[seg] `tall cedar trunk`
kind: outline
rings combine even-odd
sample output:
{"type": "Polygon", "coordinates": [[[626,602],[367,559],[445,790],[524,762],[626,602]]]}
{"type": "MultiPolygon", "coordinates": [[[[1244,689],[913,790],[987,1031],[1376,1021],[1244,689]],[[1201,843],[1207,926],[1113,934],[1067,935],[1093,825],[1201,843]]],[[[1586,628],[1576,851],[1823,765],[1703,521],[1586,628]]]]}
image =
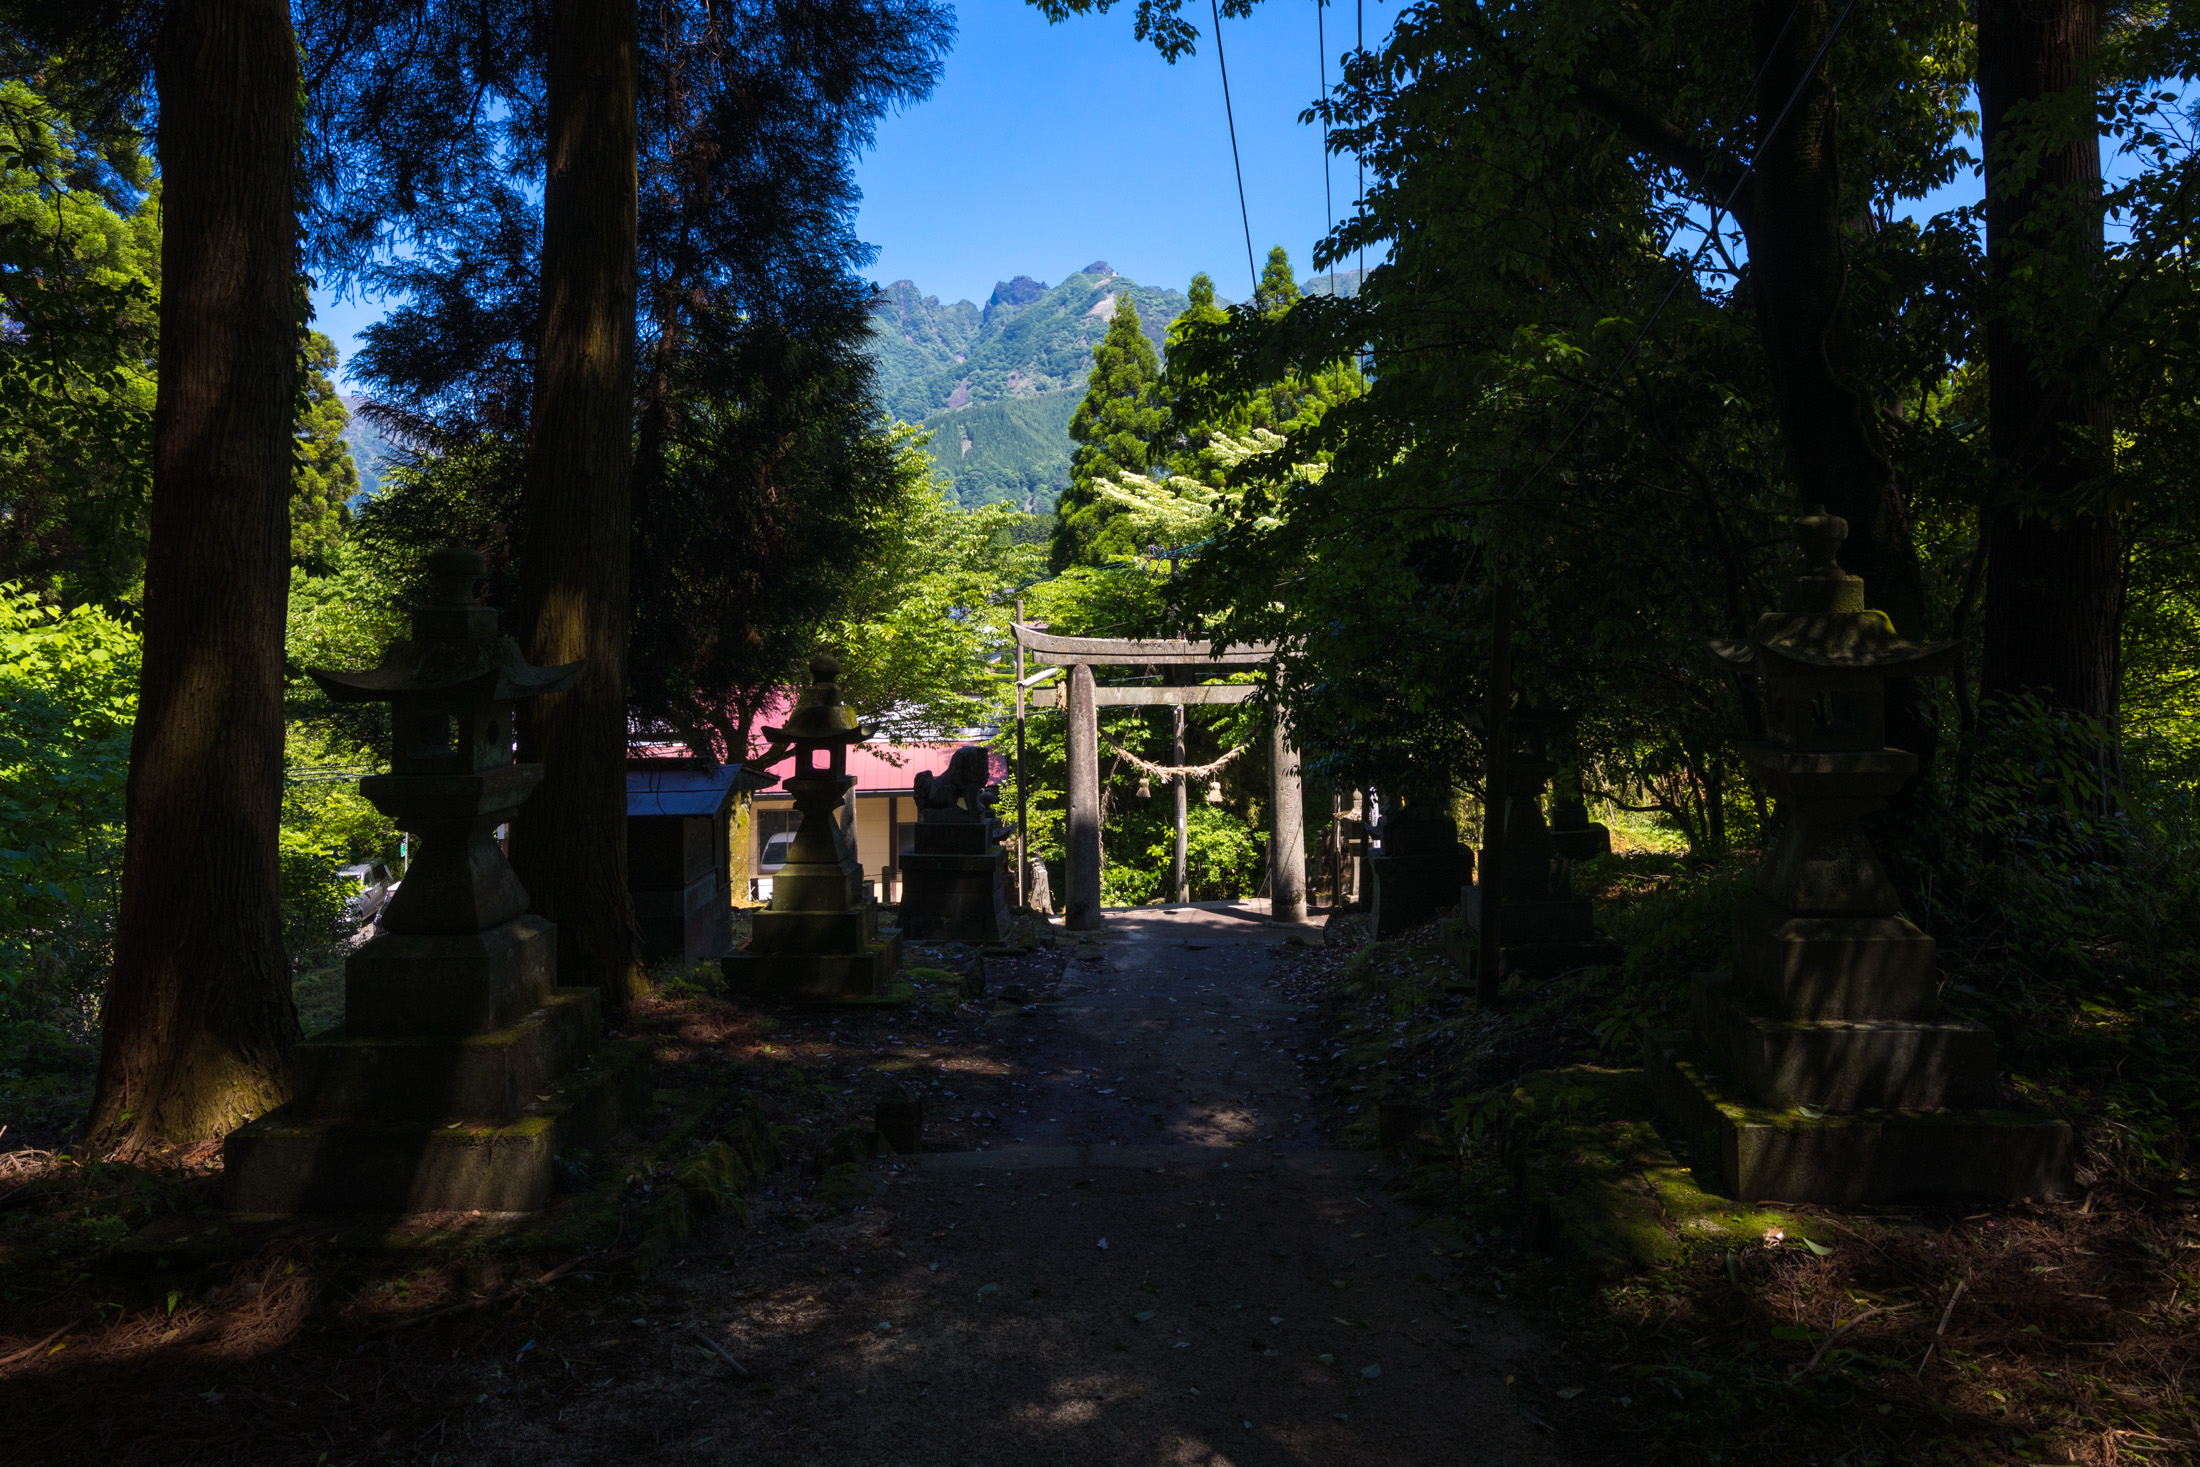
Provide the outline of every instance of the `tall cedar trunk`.
{"type": "Polygon", "coordinates": [[[1752,6],[1755,50],[1766,70],[1756,92],[1761,159],[1749,186],[1750,290],[1790,472],[1805,510],[1819,504],[1850,522],[1842,557],[1845,569],[1865,579],[1870,604],[1887,612],[1900,630],[1916,636],[1925,632],[1922,578],[1894,470],[1869,397],[1857,386],[1855,332],[1847,311],[1847,239],[1855,220],[1843,213],[1837,135],[1838,99],[1825,68],[1805,79],[1838,11],[1830,0],[1759,0],[1752,6]],[[1792,95],[1797,99],[1776,134],[1764,139],[1792,95]]]}
{"type": "Polygon", "coordinates": [[[512,855],[537,911],[557,923],[559,982],[601,988],[608,1008],[621,1011],[636,993],[639,980],[638,936],[627,881],[623,768],[627,742],[625,654],[629,599],[636,254],[636,13],[634,0],[553,0],[549,43],[547,161],[538,357],[525,516],[521,623],[529,656],[539,664],[585,663],[570,690],[526,705],[520,755],[545,764],[544,780],[512,823],[512,855]]]}
{"type": "MultiPolygon", "coordinates": [[[[1988,547],[1982,689],[1988,693],[2036,692],[2052,706],[2113,721],[2119,561],[2118,533],[2110,514],[2077,511],[2109,467],[2111,402],[2104,375],[2090,353],[2045,357],[2056,348],[2029,340],[2004,309],[1987,321],[1990,437],[1996,469],[1988,547]]],[[[2018,142],[2003,126],[2011,109],[2055,93],[2091,88],[2099,9],[2087,0],[1983,0],[1979,8],[1979,77],[1987,191],[1987,238],[1990,268],[1998,285],[2009,284],[2012,246],[2043,252],[2034,262],[2051,289],[2067,289],[2093,279],[2103,247],[2099,208],[2053,217],[2074,199],[2099,199],[2099,145],[2090,110],[2076,135],[2042,156],[2037,171],[2019,183],[2011,154],[2018,142]]]]}
{"type": "Polygon", "coordinates": [[[277,850],[283,767],[282,677],[297,316],[293,172],[297,79],[293,34],[283,0],[169,0],[157,43],[158,149],[163,171],[163,272],[142,668],[126,798],[126,844],[115,962],[103,1005],[101,1066],[86,1136],[101,1151],[193,1142],[218,1134],[285,1101],[298,1026],[283,949],[277,850]]]}

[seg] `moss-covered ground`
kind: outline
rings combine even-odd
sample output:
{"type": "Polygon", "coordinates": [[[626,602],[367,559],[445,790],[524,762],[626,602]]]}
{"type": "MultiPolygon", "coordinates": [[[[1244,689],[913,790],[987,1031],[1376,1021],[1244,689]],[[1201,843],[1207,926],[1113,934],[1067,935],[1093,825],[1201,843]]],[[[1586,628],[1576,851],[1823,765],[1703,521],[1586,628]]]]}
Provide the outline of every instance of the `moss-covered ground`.
{"type": "Polygon", "coordinates": [[[1723,963],[1727,911],[1748,876],[1743,862],[1691,866],[1673,855],[1638,851],[1593,863],[1576,877],[1600,902],[1600,923],[1629,945],[1628,965],[1543,980],[1509,979],[1499,1004],[1479,1009],[1437,950],[1435,926],[1372,946],[1356,916],[1332,918],[1329,946],[1299,955],[1283,981],[1321,1013],[1327,1042],[1314,1067],[1336,1104],[1330,1124],[1343,1143],[1372,1148],[1380,1103],[1419,1105],[1432,1119],[1413,1141],[1405,1192],[1459,1219],[1473,1275],[1504,1296],[1534,1304],[1553,1342],[1581,1366],[1572,1382],[1543,1389],[1535,1406],[1584,1460],[1681,1463],[2114,1462],[2200,1461],[2200,1225],[2187,1138],[2195,1121],[2189,953],[2124,951],[2122,962],[2013,971],[1990,960],[1950,964],[1951,997],[1998,1029],[2009,1097],[2055,1107],[2080,1133],[2079,1189],[2065,1197],[1960,1204],[1747,1208],[1715,1195],[1676,1152],[1636,1070],[1644,1029],[1686,1026],[1686,975],[1723,963]]]}

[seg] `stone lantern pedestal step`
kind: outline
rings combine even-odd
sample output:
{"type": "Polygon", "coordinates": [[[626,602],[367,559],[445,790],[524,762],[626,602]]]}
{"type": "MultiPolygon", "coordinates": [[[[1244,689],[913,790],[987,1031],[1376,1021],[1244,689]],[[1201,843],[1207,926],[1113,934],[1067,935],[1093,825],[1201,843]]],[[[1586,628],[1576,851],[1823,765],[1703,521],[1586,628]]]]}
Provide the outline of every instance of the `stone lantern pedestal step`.
{"type": "Polygon", "coordinates": [[[1832,1204],[1859,1204],[1903,1199],[2046,1196],[2066,1188],[2072,1164],[2073,1136],[2067,1124],[2046,1112],[1983,1108],[1925,1110],[1869,1109],[1816,1116],[1752,1103],[1737,1078],[1707,1069],[1689,1031],[1650,1031],[1645,1040],[1645,1070],[1660,1106],[1691,1146],[1700,1165],[1718,1175],[1726,1192],[1743,1202],[1804,1200],[1832,1204]]]}
{"type": "MultiPolygon", "coordinates": [[[[339,1214],[400,1215],[439,1212],[529,1212],[545,1207],[552,1193],[555,1157],[598,1146],[647,1102],[648,1043],[639,1041],[600,1049],[590,1062],[549,1083],[513,1115],[470,1119],[306,1115],[295,1102],[231,1134],[225,1141],[224,1206],[237,1215],[339,1214]]],[[[396,1070],[378,1072],[378,1063],[345,1057],[365,1052],[334,1032],[306,1045],[337,1052],[320,1062],[324,1085],[384,1083],[396,1070]]],[[[561,1013],[593,1015],[596,989],[560,989],[561,1013]]],[[[577,1021],[549,1017],[539,1029],[550,1034],[577,1021]]]]}
{"type": "Polygon", "coordinates": [[[553,989],[544,1005],[509,1027],[470,1035],[356,1036],[339,1027],[300,1044],[290,1112],[315,1118],[372,1115],[394,1120],[446,1120],[458,1116],[517,1116],[593,1050],[600,1035],[600,991],[593,988],[553,989]]]}
{"type": "Polygon", "coordinates": [[[756,1001],[825,1006],[892,1007],[906,1004],[913,999],[913,985],[900,974],[901,933],[890,929],[850,953],[759,952],[753,943],[722,958],[719,965],[732,991],[756,1001]]]}
{"type": "Polygon", "coordinates": [[[1722,1055],[1751,1095],[1778,1109],[1807,1105],[1820,1110],[1916,1110],[1993,1107],[1997,1096],[1998,1058],[1993,1033],[1982,1024],[1946,1014],[1930,1020],[1846,1019],[1789,1019],[1767,1012],[1724,973],[1693,978],[1692,1019],[1708,1054],[1722,1055]]]}

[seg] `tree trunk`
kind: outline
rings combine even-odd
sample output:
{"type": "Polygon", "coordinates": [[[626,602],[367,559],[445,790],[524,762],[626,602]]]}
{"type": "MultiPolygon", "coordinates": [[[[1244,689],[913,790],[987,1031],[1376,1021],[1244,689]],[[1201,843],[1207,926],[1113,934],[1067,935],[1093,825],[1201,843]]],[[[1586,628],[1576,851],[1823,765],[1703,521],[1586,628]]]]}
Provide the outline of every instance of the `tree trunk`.
{"type": "Polygon", "coordinates": [[[1869,604],[1887,612],[1899,630],[1918,637],[1925,634],[1923,582],[1903,502],[1873,404],[1856,383],[1857,353],[1854,329],[1846,308],[1846,241],[1855,221],[1842,212],[1837,91],[1824,69],[1807,74],[1839,10],[1831,0],[1755,0],[1752,9],[1755,52],[1765,69],[1756,93],[1761,160],[1747,188],[1746,236],[1750,254],[1749,288],[1772,387],[1790,475],[1804,511],[1820,504],[1848,521],[1851,530],[1841,553],[1845,569],[1865,580],[1869,604]]]}
{"type": "Polygon", "coordinates": [[[2109,470],[2111,407],[2104,374],[2093,355],[2027,337],[2006,293],[2084,287],[2097,277],[2102,249],[2099,143],[2091,109],[2078,114],[2071,133],[2041,153],[2036,171],[2023,173],[2007,120],[2010,109],[2072,89],[2092,90],[2099,10],[2087,0],[1982,0],[1979,10],[1979,79],[1986,178],[1989,270],[2003,297],[1987,324],[1990,438],[1995,467],[1989,523],[1982,689],[1989,694],[2038,693],[2050,706],[2113,723],[2120,554],[2116,526],[2108,510],[2089,514],[2086,500],[2109,470]]]}
{"type": "Polygon", "coordinates": [[[283,669],[294,382],[299,333],[293,196],[297,63],[288,10],[279,0],[169,0],[156,44],[163,267],[142,669],[127,788],[125,854],[115,961],[102,1008],[102,1058],[86,1139],[100,1153],[195,1142],[224,1132],[288,1099],[290,1058],[299,1033],[283,947],[277,845],[283,773],[283,669]]]}
{"type": "Polygon", "coordinates": [[[554,0],[550,24],[541,309],[526,505],[521,622],[528,656],[537,664],[585,663],[569,691],[528,703],[521,731],[521,758],[545,765],[544,780],[513,821],[512,857],[539,913],[557,923],[559,982],[602,989],[607,1009],[621,1012],[640,989],[639,940],[627,882],[624,782],[627,724],[625,657],[629,596],[636,259],[636,13],[633,0],[554,0]]]}

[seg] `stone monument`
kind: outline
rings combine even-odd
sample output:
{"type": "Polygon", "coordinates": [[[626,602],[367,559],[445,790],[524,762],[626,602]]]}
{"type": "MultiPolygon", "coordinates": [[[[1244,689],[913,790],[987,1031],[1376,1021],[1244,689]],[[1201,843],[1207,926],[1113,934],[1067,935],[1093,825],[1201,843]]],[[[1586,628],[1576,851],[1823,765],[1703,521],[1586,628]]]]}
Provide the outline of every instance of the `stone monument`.
{"type": "Polygon", "coordinates": [[[766,729],[768,736],[792,749],[762,763],[792,756],[796,767],[782,782],[802,820],[783,867],[775,876],[770,907],[754,913],[750,942],[720,961],[730,986],[754,998],[826,1005],[887,1005],[908,1002],[911,986],[899,978],[900,934],[880,934],[876,904],[866,896],[861,868],[839,821],[845,798],[857,781],[846,773],[847,748],[868,736],[851,709],[841,702],[838,658],[822,653],[809,663],[813,678],[784,727],[766,729]]]}
{"type": "Polygon", "coordinates": [[[1448,803],[1433,790],[1386,792],[1380,823],[1380,851],[1369,858],[1374,890],[1370,934],[1377,941],[1395,938],[1456,904],[1461,888],[1473,879],[1474,854],[1460,842],[1448,803]]]}
{"type": "Polygon", "coordinates": [[[1955,643],[1905,643],[1884,613],[1864,608],[1864,585],[1836,563],[1847,523],[1820,510],[1796,522],[1807,565],[1788,585],[1784,608],[1762,616],[1748,640],[1712,644],[1729,666],[1763,681],[1765,738],[1741,749],[1780,804],[1781,829],[1733,923],[1733,971],[1694,980],[1692,1031],[1653,1032],[1646,1061],[1662,1103],[1727,1189],[1742,1200],[1855,1203],[1909,1196],[2013,1196],[2052,1193],[2068,1185],[2072,1141],[2068,1126],[2048,1114],[1998,1109],[1998,1060],[1992,1032],[1940,1005],[1933,939],[1908,920],[1862,824],[1917,768],[1915,755],[1885,746],[1884,683],[1889,676],[1937,676],[1954,661],[1955,643]]]}
{"type": "Polygon", "coordinates": [[[1549,827],[1552,841],[1559,854],[1572,863],[1612,854],[1611,831],[1602,823],[1590,821],[1582,793],[1578,769],[1560,766],[1552,787],[1549,827]]]}
{"type": "MultiPolygon", "coordinates": [[[[1593,905],[1589,899],[1572,894],[1570,861],[1560,850],[1541,810],[1542,787],[1558,767],[1542,758],[1517,754],[1505,764],[1505,839],[1499,924],[1501,973],[1547,975],[1622,962],[1625,949],[1595,928],[1593,905]]],[[[1478,884],[1462,892],[1462,913],[1467,931],[1479,933],[1482,919],[1482,889],[1478,884]]],[[[1478,943],[1462,942],[1462,951],[1477,949],[1478,943]]]]}
{"type": "Polygon", "coordinates": [[[392,716],[391,772],[361,780],[362,794],[411,836],[415,855],[371,939],[345,962],[345,1021],[299,1046],[290,1103],[225,1139],[225,1199],[230,1212],[243,1214],[521,1212],[541,1208],[550,1196],[552,1157],[607,1132],[644,1077],[641,1045],[598,1054],[599,990],[555,985],[555,927],[527,910],[530,899],[493,836],[542,777],[542,765],[513,762],[514,703],[564,689],[579,667],[531,667],[473,592],[487,568],[476,551],[446,548],[427,558],[437,597],[413,615],[411,638],[391,645],[379,667],[363,674],[308,670],[324,692],[339,702],[387,702],[392,716]]]}
{"type": "Polygon", "coordinates": [[[1011,918],[1007,887],[1009,854],[999,844],[1010,832],[994,815],[988,751],[976,745],[957,748],[941,778],[919,771],[913,782],[918,815],[913,849],[902,856],[905,885],[901,905],[901,930],[907,938],[998,944],[1010,936],[1011,918]]]}

